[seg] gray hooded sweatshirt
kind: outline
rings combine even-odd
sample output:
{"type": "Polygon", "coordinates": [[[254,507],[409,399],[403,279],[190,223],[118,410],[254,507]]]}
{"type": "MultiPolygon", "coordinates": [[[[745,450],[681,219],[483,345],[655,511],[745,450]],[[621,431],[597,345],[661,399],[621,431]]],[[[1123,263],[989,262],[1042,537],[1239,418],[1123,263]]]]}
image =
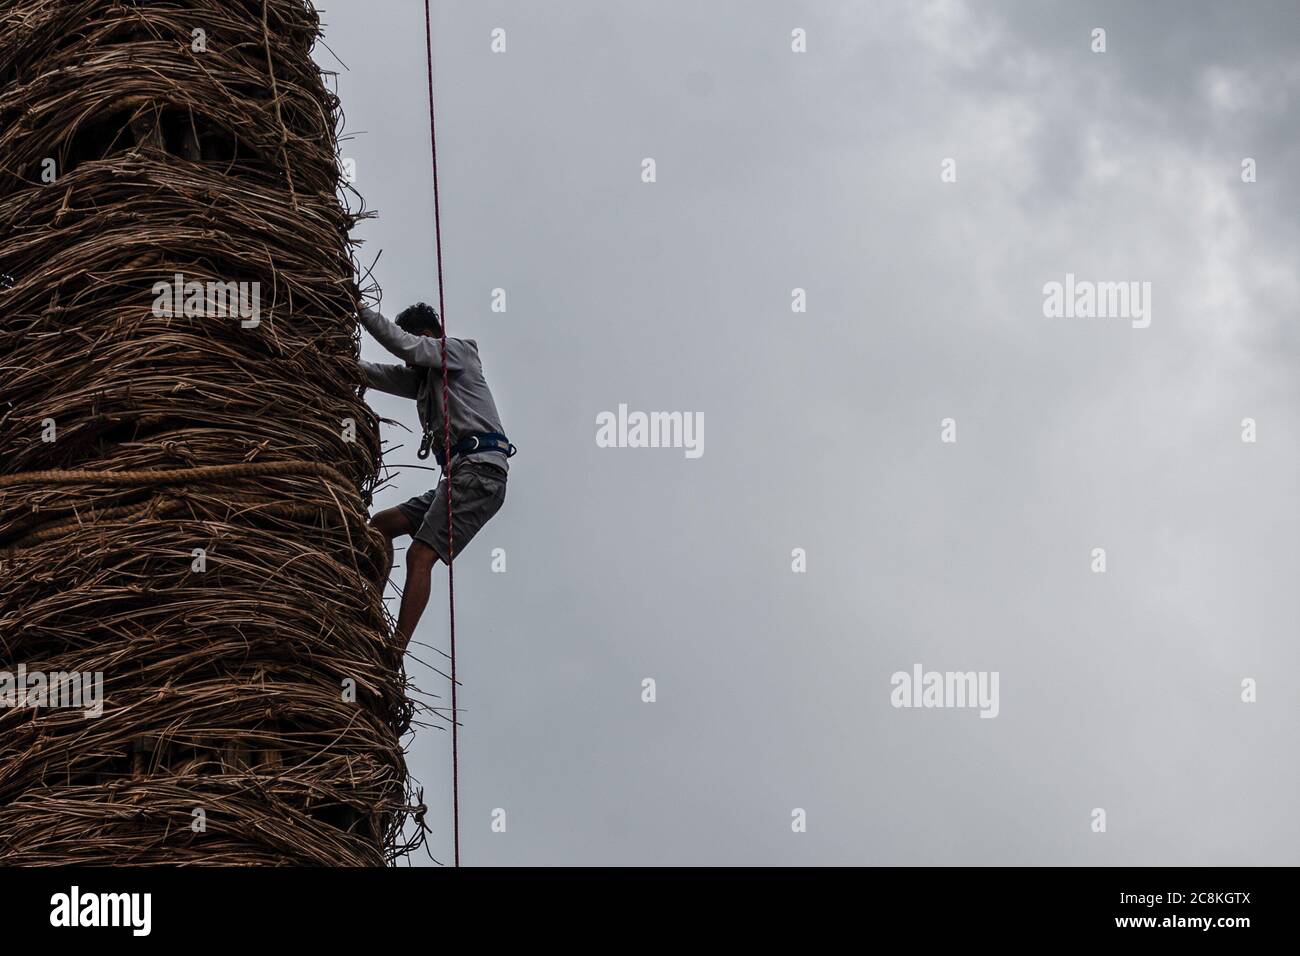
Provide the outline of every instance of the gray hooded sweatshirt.
{"type": "MultiPolygon", "coordinates": [[[[374,310],[364,307],[360,313],[361,322],[374,338],[392,354],[404,360],[405,365],[383,364],[360,361],[369,386],[383,392],[415,400],[423,433],[434,435],[433,448],[443,448],[442,386],[442,344],[440,339],[407,333],[374,310]]],[[[476,434],[493,433],[505,434],[494,400],[485,378],[475,341],[446,337],[448,388],[451,408],[450,435],[453,446],[461,438],[476,434]]],[[[508,469],[506,455],[486,450],[457,457],[455,463],[484,462],[508,469]]]]}

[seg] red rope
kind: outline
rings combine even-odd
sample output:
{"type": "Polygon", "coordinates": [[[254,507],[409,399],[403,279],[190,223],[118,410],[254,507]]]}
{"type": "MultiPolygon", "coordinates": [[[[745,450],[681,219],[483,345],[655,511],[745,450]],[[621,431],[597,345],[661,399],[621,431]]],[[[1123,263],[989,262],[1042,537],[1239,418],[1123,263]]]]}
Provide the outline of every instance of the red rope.
{"type": "Polygon", "coordinates": [[[441,347],[443,371],[442,392],[442,410],[444,438],[444,479],[446,483],[448,540],[448,563],[450,666],[452,729],[453,829],[454,839],[454,866],[460,867],[459,790],[458,767],[458,734],[459,714],[457,704],[457,685],[454,584],[454,548],[452,512],[452,470],[450,428],[449,377],[446,355],[446,316],[444,294],[435,116],[431,17],[430,0],[425,1],[427,70],[433,182],[435,235],[438,287],[439,315],[442,321],[441,347]]]}

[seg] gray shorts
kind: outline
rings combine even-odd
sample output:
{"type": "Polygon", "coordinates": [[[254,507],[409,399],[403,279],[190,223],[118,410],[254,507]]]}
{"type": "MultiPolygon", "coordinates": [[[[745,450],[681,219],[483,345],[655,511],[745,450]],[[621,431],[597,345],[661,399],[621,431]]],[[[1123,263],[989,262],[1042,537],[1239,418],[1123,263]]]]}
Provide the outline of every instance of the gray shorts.
{"type": "MultiPolygon", "coordinates": [[[[505,470],[489,463],[472,461],[452,466],[452,538],[455,552],[458,556],[488,520],[501,508],[505,497],[507,474],[505,470]]],[[[447,480],[445,476],[436,487],[397,506],[414,530],[412,538],[432,547],[445,564],[449,560],[447,500],[447,480]]]]}

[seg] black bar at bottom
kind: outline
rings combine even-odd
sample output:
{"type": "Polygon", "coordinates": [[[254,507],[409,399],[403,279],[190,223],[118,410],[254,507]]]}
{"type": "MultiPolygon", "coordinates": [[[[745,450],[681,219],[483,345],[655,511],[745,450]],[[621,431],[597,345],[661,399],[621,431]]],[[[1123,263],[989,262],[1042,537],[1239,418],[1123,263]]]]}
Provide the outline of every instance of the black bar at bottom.
{"type": "Polygon", "coordinates": [[[1140,868],[512,869],[224,870],[191,868],[170,870],[78,869],[0,870],[0,904],[7,943],[35,935],[81,942],[247,944],[368,941],[372,945],[398,945],[399,938],[421,933],[430,947],[442,932],[467,931],[491,947],[515,938],[534,945],[553,940],[640,938],[677,941],[719,935],[734,944],[747,938],[775,944],[779,937],[849,933],[845,942],[888,939],[898,933],[922,946],[945,940],[973,942],[1106,940],[1182,944],[1199,939],[1225,945],[1294,935],[1294,870],[1283,868],[1140,868]]]}

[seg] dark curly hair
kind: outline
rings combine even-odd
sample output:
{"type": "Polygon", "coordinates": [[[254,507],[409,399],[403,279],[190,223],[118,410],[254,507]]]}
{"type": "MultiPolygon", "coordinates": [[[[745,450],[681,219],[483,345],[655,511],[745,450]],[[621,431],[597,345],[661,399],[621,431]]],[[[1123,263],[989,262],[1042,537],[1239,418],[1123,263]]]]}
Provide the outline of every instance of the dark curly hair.
{"type": "Polygon", "coordinates": [[[396,323],[398,327],[411,334],[421,334],[430,331],[439,337],[444,333],[440,317],[435,309],[425,303],[421,302],[401,310],[396,319],[396,323]]]}

